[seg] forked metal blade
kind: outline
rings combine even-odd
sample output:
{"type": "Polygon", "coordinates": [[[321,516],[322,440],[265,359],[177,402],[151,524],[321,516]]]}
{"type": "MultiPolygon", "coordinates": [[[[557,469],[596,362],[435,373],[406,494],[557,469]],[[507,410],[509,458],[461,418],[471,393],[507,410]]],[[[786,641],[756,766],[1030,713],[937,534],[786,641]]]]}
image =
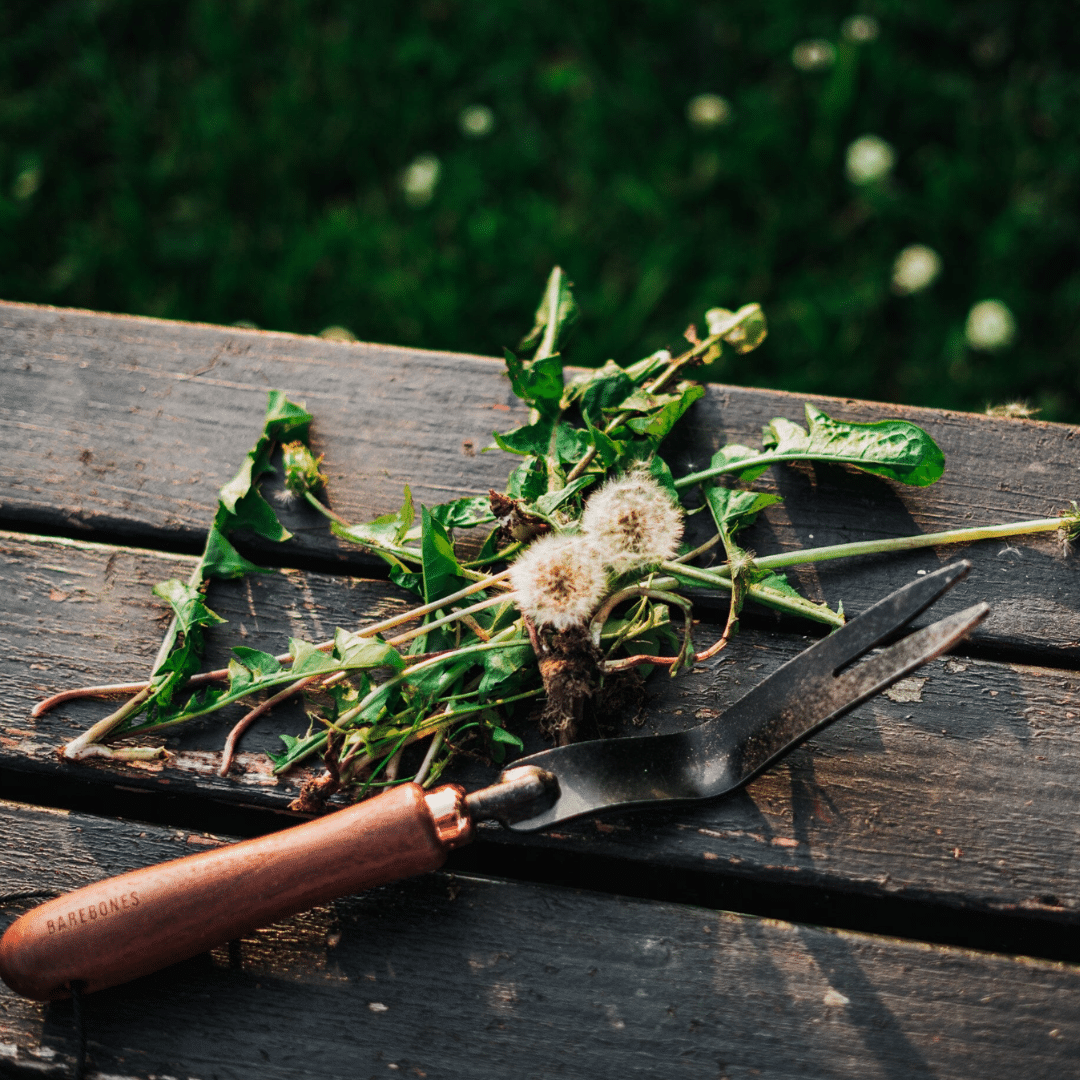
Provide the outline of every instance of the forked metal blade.
{"type": "Polygon", "coordinates": [[[550,807],[509,826],[522,832],[540,829],[583,814],[660,802],[712,798],[736,789],[815,732],[959,642],[990,612],[987,604],[977,604],[898,641],[874,657],[857,664],[868,651],[890,638],[967,574],[971,564],[961,560],[892,593],[842,629],[815,644],[774,673],[718,717],[694,729],[668,735],[583,742],[538,753],[514,763],[541,767],[557,777],[558,793],[550,807]]]}

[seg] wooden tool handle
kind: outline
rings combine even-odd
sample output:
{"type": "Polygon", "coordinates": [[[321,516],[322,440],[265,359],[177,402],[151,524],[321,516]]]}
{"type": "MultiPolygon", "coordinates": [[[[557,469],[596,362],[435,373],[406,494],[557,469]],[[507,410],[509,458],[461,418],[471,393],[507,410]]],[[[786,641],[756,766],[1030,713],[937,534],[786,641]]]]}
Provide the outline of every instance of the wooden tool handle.
{"type": "Polygon", "coordinates": [[[439,868],[450,849],[471,839],[471,822],[464,808],[464,792],[451,784],[427,794],[416,784],[398,786],[352,807],[278,833],[138,870],[95,884],[46,903],[20,917],[0,939],[0,976],[14,991],[39,1001],[68,997],[71,982],[78,981],[90,992],[125,982],[197,954],[251,930],[336,897],[439,868]]]}

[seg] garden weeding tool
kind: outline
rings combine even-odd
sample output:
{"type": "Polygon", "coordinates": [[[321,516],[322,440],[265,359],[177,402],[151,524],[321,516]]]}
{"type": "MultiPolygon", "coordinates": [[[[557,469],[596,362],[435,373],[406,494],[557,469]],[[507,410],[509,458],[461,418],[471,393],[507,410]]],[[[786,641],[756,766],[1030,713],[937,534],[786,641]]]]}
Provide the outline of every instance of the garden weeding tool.
{"type": "Polygon", "coordinates": [[[118,984],[197,954],[255,928],[339,896],[439,868],[450,850],[473,839],[475,821],[497,819],[516,830],[538,830],[586,813],[712,798],[734,791],[821,728],[959,642],[990,610],[982,602],[912,633],[863,660],[868,652],[889,641],[968,572],[971,564],[960,561],[910,583],[790,661],[718,717],[692,729],[673,734],[578,743],[531,755],[503,773],[496,784],[470,794],[453,783],[429,792],[410,782],[346,809],[278,833],[124,874],[83,888],[35,908],[14,922],[0,941],[0,975],[11,988],[33,999],[50,1000],[67,996],[73,983],[90,992],[118,984]]]}

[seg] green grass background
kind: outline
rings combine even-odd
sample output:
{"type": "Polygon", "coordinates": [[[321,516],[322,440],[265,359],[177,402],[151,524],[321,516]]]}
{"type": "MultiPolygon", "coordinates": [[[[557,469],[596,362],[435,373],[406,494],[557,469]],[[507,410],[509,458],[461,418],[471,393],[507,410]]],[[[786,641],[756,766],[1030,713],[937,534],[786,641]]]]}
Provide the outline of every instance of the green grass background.
{"type": "Polygon", "coordinates": [[[584,316],[567,356],[578,364],[633,359],[671,343],[710,306],[762,302],[772,327],[767,345],[720,372],[726,381],[969,409],[1022,396],[1048,419],[1080,420],[1078,215],[1080,39],[1075,6],[1050,0],[945,4],[923,0],[875,0],[859,8],[823,0],[709,3],[440,0],[399,4],[250,0],[8,2],[0,8],[0,293],[4,298],[313,333],[340,323],[365,340],[494,353],[526,330],[549,267],[560,262],[575,281],[584,316]],[[1016,344],[997,354],[969,350],[962,331],[971,304],[992,297],[1005,301],[1018,319],[1016,344]],[[844,176],[844,148],[868,132],[894,145],[898,163],[888,182],[857,189],[844,176]],[[945,263],[940,280],[918,296],[899,297],[889,287],[897,251],[915,241],[933,246],[945,263]],[[402,170],[424,152],[441,160],[441,179],[429,204],[411,207],[401,192],[402,170]],[[687,123],[686,102],[699,92],[719,92],[734,106],[731,124],[705,133],[687,123]],[[810,36],[834,41],[838,60],[828,72],[805,74],[791,64],[791,47],[810,36]],[[858,9],[879,18],[879,39],[860,47],[841,40],[840,23],[858,9]],[[490,106],[497,122],[488,138],[468,139],[457,123],[463,106],[490,106]]]}

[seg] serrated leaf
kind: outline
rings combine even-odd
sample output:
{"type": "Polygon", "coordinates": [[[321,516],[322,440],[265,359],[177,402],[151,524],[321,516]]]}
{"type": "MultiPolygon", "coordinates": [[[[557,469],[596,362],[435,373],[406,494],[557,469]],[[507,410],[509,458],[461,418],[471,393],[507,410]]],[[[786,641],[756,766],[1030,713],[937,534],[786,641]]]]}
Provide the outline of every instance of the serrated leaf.
{"type": "Polygon", "coordinates": [[[231,650],[236,660],[256,676],[261,677],[276,675],[282,670],[282,666],[274,656],[261,651],[241,646],[236,646],[231,650]]]}
{"type": "Polygon", "coordinates": [[[447,504],[441,504],[430,508],[430,515],[447,529],[460,528],[469,528],[492,522],[496,519],[491,511],[490,500],[487,496],[462,497],[447,504]]]}
{"type": "Polygon", "coordinates": [[[201,563],[203,576],[229,580],[241,577],[249,573],[272,573],[273,571],[256,565],[241,555],[223,533],[215,520],[209,531],[201,563]]]}
{"type": "Polygon", "coordinates": [[[305,740],[300,738],[284,734],[278,735],[285,748],[282,753],[276,755],[268,750],[267,755],[274,764],[275,770],[279,768],[303,747],[305,740]]]}
{"type": "Polygon", "coordinates": [[[597,427],[602,427],[605,421],[605,413],[622,412],[623,404],[635,391],[635,381],[620,367],[613,361],[609,360],[604,366],[596,371],[579,392],[581,414],[588,423],[597,427]]]}
{"type": "Polygon", "coordinates": [[[509,475],[506,492],[511,498],[520,499],[530,503],[547,491],[547,478],[545,464],[539,457],[529,457],[509,475]]]}
{"type": "Polygon", "coordinates": [[[408,570],[399,563],[393,563],[388,575],[390,581],[420,597],[423,597],[423,577],[421,573],[408,570]]]}
{"type": "Polygon", "coordinates": [[[520,738],[505,729],[498,726],[491,726],[488,730],[491,740],[496,743],[501,743],[511,746],[520,751],[524,749],[524,743],[520,738]]]}
{"type": "Polygon", "coordinates": [[[285,393],[279,390],[270,390],[268,396],[263,431],[236,474],[219,492],[219,500],[229,513],[237,515],[237,504],[252,490],[252,486],[269,467],[270,453],[274,442],[296,439],[306,442],[312,417],[303,407],[289,401],[285,393]]]}
{"type": "Polygon", "coordinates": [[[553,422],[551,418],[543,418],[537,422],[517,428],[502,434],[493,431],[494,442],[500,449],[513,454],[543,458],[547,453],[550,442],[553,422]]]}
{"type": "Polygon", "coordinates": [[[667,463],[658,455],[653,455],[647,461],[649,472],[653,477],[668,494],[674,504],[678,505],[679,497],[671,470],[667,463]]]}
{"type": "Polygon", "coordinates": [[[705,488],[705,497],[719,532],[728,537],[753,523],[758,513],[770,505],[782,502],[782,496],[769,493],[732,489],[709,483],[705,488]]]}
{"type": "Polygon", "coordinates": [[[604,469],[610,469],[625,455],[627,448],[626,442],[614,439],[586,419],[588,437],[590,445],[595,448],[597,457],[604,469]]]}
{"type": "Polygon", "coordinates": [[[289,644],[289,651],[293,658],[291,673],[294,677],[299,677],[324,672],[336,670],[338,666],[334,659],[327,653],[317,649],[314,645],[302,639],[292,638],[289,644]]]}
{"type": "Polygon", "coordinates": [[[527,509],[535,508],[538,513],[547,516],[551,514],[580,491],[594,483],[597,477],[593,475],[583,475],[557,491],[546,493],[534,501],[527,509]]]}
{"type": "Polygon", "coordinates": [[[430,603],[459,590],[464,582],[461,569],[446,531],[441,524],[432,517],[426,507],[421,507],[422,531],[421,546],[424,598],[426,603],[430,603]]]}
{"type": "Polygon", "coordinates": [[[805,601],[804,597],[791,586],[786,575],[772,571],[759,575],[754,575],[753,584],[787,597],[805,601]]]}
{"type": "Polygon", "coordinates": [[[769,468],[769,461],[762,464],[755,464],[755,460],[763,455],[759,452],[748,447],[737,444],[727,444],[714,454],[710,463],[710,468],[724,468],[745,461],[747,466],[738,470],[732,470],[732,475],[736,476],[745,482],[750,482],[759,477],[769,468]]]}
{"type": "Polygon", "coordinates": [[[482,702],[514,692],[519,684],[535,677],[536,673],[535,655],[530,644],[526,640],[520,648],[513,648],[480,654],[477,661],[481,664],[484,673],[479,684],[479,697],[482,702]]]}
{"type": "Polygon", "coordinates": [[[504,352],[505,361],[512,388],[517,397],[530,404],[544,414],[555,415],[563,394],[563,370],[561,357],[557,354],[530,361],[523,361],[507,348],[504,352]]]}
{"type": "Polygon", "coordinates": [[[335,636],[334,656],[340,667],[351,669],[367,669],[381,667],[389,667],[399,672],[405,668],[405,660],[394,646],[377,637],[361,638],[339,628],[335,636]]]}
{"type": "Polygon", "coordinates": [[[363,544],[397,546],[411,527],[415,517],[414,506],[409,486],[405,484],[403,504],[397,512],[382,515],[370,522],[344,526],[337,522],[331,522],[332,532],[342,538],[363,544]]]}
{"type": "Polygon", "coordinates": [[[168,602],[177,617],[178,627],[181,632],[188,634],[196,627],[222,624],[227,621],[207,607],[203,596],[198,589],[176,578],[156,584],[152,589],[153,594],[168,602]]]}
{"type": "Polygon", "coordinates": [[[691,384],[681,391],[676,400],[672,401],[665,405],[657,412],[651,416],[631,418],[626,425],[637,434],[647,437],[653,445],[658,445],[670,432],[674,426],[690,406],[705,394],[704,388],[696,384],[691,384]]]}
{"type": "Polygon", "coordinates": [[[808,431],[782,418],[774,419],[763,431],[763,443],[768,453],[796,460],[800,459],[847,464],[868,472],[914,486],[928,486],[940,478],[944,469],[944,455],[929,434],[915,424],[901,420],[886,420],[873,423],[854,423],[835,420],[809,403],[805,407],[808,431]]]}
{"type": "Polygon", "coordinates": [[[572,286],[559,266],[555,266],[549,275],[541,301],[535,315],[533,328],[520,343],[519,349],[525,351],[545,344],[543,355],[549,355],[557,352],[580,315],[572,290],[572,286]]]}

